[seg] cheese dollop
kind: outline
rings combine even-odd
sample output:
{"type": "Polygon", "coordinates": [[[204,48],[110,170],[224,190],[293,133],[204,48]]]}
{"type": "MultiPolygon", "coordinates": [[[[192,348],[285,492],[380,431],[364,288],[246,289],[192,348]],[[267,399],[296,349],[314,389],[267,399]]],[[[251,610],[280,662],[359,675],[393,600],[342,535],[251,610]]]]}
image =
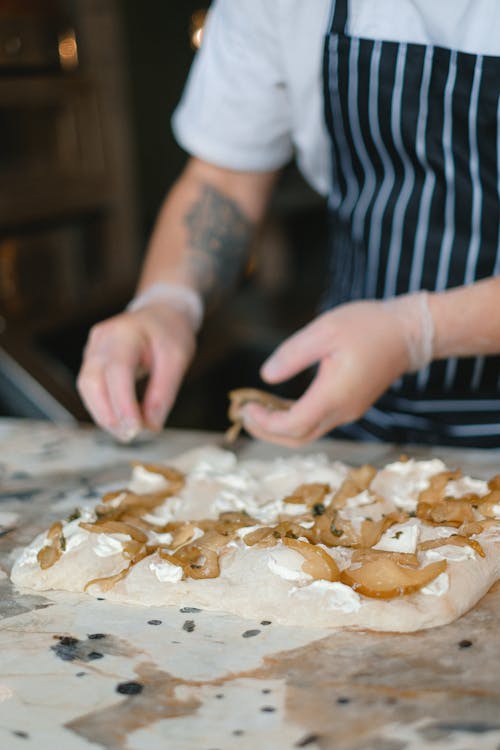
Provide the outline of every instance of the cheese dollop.
{"type": "Polygon", "coordinates": [[[123,552],[123,542],[129,541],[131,539],[128,535],[119,533],[109,534],[103,533],[97,535],[96,543],[93,548],[94,553],[100,557],[108,557],[123,552]]]}
{"type": "Polygon", "coordinates": [[[165,560],[158,561],[154,560],[149,563],[149,569],[155,574],[157,579],[161,582],[166,582],[175,583],[181,580],[183,576],[183,571],[182,567],[173,564],[165,560]]]}
{"type": "Polygon", "coordinates": [[[395,524],[383,533],[378,543],[373,546],[373,549],[392,552],[415,553],[420,533],[420,524],[418,520],[412,518],[406,522],[395,524]]]}
{"type": "Polygon", "coordinates": [[[158,473],[149,471],[143,466],[139,464],[133,467],[131,482],[130,480],[128,487],[132,492],[139,494],[145,494],[160,491],[168,487],[169,484],[167,479],[162,475],[158,473]]]}
{"type": "Polygon", "coordinates": [[[302,568],[304,561],[304,557],[298,552],[283,546],[277,546],[269,551],[268,566],[269,570],[273,573],[288,581],[296,581],[304,582],[312,580],[312,576],[304,572],[302,568]]]}
{"type": "Polygon", "coordinates": [[[449,590],[449,575],[445,572],[437,576],[432,582],[425,586],[420,589],[420,592],[425,595],[441,596],[449,590]]]}
{"type": "Polygon", "coordinates": [[[306,599],[310,598],[318,601],[321,597],[321,601],[327,608],[338,610],[347,613],[355,612],[359,610],[361,606],[361,597],[351,587],[339,582],[331,582],[324,580],[316,580],[303,587],[295,587],[290,590],[290,596],[306,599]]]}

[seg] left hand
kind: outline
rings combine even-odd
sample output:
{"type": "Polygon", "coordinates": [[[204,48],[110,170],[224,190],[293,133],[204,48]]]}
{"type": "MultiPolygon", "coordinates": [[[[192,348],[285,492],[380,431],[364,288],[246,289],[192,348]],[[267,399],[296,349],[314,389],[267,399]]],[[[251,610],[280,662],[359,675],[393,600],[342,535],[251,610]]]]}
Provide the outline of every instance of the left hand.
{"type": "Polygon", "coordinates": [[[261,369],[261,376],[267,383],[276,383],[286,380],[314,364],[319,364],[316,375],[307,390],[288,411],[271,411],[262,406],[252,403],[246,405],[241,412],[245,429],[256,438],[290,447],[297,447],[317,439],[337,426],[357,420],[396,379],[412,367],[412,354],[410,342],[414,343],[415,331],[418,326],[418,308],[414,317],[408,303],[413,299],[409,296],[389,301],[362,301],[345,304],[323,314],[289,338],[274,352],[261,369]],[[404,316],[394,303],[404,299],[404,316]]]}

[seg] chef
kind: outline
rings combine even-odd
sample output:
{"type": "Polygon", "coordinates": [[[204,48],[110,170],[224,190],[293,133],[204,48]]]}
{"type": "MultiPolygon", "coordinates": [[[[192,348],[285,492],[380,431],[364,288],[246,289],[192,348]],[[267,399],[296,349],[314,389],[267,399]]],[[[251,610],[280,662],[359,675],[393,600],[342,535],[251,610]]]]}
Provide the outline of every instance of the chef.
{"type": "Polygon", "coordinates": [[[247,431],[257,437],[294,448],[330,432],[350,438],[484,447],[500,445],[500,5],[494,0],[276,0],[215,0],[185,91],[172,121],[177,140],[192,156],[164,202],[149,247],[137,292],[126,311],[92,328],[78,381],[79,391],[96,422],[125,441],[145,426],[158,430],[163,426],[195,349],[195,340],[205,306],[236,278],[244,262],[252,235],[265,211],[278,172],[294,155],[309,184],[328,197],[331,269],[324,312],[281,344],[260,369],[263,380],[272,386],[316,364],[311,385],[288,411],[273,411],[248,403],[241,414],[247,431]],[[142,405],[136,402],[134,383],[138,370],[150,373],[142,405]]]}

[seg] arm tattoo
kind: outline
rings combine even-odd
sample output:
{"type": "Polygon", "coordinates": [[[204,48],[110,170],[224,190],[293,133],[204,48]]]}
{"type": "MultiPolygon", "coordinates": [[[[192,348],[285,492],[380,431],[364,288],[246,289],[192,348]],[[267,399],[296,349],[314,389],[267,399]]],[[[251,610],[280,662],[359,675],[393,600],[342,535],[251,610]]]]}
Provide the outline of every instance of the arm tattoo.
{"type": "Polygon", "coordinates": [[[209,298],[216,297],[236,280],[251,239],[253,226],[251,221],[246,218],[236,202],[212,186],[204,183],[201,188],[199,196],[193,203],[184,218],[188,241],[188,262],[204,296],[209,298]]]}

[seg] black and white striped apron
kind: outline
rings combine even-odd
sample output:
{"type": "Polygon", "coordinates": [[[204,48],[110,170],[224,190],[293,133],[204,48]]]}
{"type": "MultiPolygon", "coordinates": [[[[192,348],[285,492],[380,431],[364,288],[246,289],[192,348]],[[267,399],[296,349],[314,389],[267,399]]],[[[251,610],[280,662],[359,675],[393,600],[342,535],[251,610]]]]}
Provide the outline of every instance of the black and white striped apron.
{"type": "MultiPolygon", "coordinates": [[[[358,38],[347,35],[348,0],[337,0],[325,45],[324,70],[326,116],[333,149],[333,176],[329,207],[331,222],[331,282],[325,307],[358,298],[385,298],[421,289],[440,291],[500,273],[500,58],[459,52],[441,47],[358,38]]],[[[334,434],[351,438],[500,448],[500,356],[439,360],[421,372],[401,378],[359,421],[338,430],[334,434]]]]}

